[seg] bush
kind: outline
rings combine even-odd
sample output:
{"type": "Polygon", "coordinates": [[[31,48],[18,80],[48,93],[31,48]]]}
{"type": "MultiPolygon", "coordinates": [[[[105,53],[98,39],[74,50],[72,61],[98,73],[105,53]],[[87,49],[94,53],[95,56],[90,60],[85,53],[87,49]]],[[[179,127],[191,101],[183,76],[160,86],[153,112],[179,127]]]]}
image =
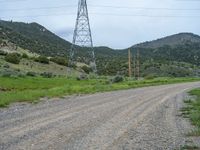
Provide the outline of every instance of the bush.
{"type": "Polygon", "coordinates": [[[36,73],[34,72],[27,72],[26,76],[27,75],[28,76],[35,77],[36,75],[36,73]]]}
{"type": "Polygon", "coordinates": [[[124,80],[124,78],[122,76],[118,75],[114,77],[111,81],[113,83],[117,83],[125,81],[124,80]]]}
{"type": "Polygon", "coordinates": [[[82,74],[81,75],[77,77],[78,82],[79,81],[84,80],[88,80],[88,77],[86,75],[82,74]]]}
{"type": "Polygon", "coordinates": [[[46,78],[50,78],[54,77],[53,73],[47,72],[42,73],[40,74],[41,76],[46,78]]]}
{"type": "Polygon", "coordinates": [[[152,74],[150,74],[146,76],[145,77],[146,80],[151,80],[157,78],[157,76],[152,74]]]}
{"type": "Polygon", "coordinates": [[[22,56],[22,58],[29,58],[29,56],[25,53],[23,53],[22,56]]]}
{"type": "Polygon", "coordinates": [[[12,72],[7,71],[2,73],[2,77],[11,77],[13,75],[12,72]]]}
{"type": "Polygon", "coordinates": [[[57,64],[65,66],[68,66],[68,60],[66,58],[62,57],[54,57],[49,60],[57,64]]]}
{"type": "Polygon", "coordinates": [[[15,64],[19,64],[21,59],[20,54],[16,53],[11,53],[9,54],[8,54],[5,56],[5,60],[8,62],[15,64]]]}
{"type": "Polygon", "coordinates": [[[5,68],[9,68],[11,67],[7,64],[4,64],[3,67],[5,68]]]}
{"type": "Polygon", "coordinates": [[[39,62],[45,64],[49,64],[49,59],[47,57],[43,56],[40,56],[34,59],[36,60],[34,61],[39,62]]]}
{"type": "Polygon", "coordinates": [[[86,73],[88,74],[93,71],[92,70],[90,67],[89,67],[85,65],[80,68],[86,73]]]}
{"type": "Polygon", "coordinates": [[[7,52],[0,50],[0,55],[5,56],[7,55],[7,52]]]}
{"type": "Polygon", "coordinates": [[[17,77],[22,74],[19,72],[20,71],[9,69],[4,69],[0,71],[0,76],[7,77],[17,77]]]}

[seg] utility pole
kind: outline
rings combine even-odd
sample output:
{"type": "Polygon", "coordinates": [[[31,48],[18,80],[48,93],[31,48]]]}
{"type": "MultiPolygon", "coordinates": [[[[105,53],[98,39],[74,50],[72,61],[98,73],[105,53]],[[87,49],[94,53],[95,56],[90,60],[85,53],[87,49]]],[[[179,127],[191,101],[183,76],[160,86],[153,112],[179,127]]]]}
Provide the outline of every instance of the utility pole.
{"type": "Polygon", "coordinates": [[[140,77],[140,54],[138,49],[137,51],[137,77],[138,81],[140,77]]]}
{"type": "Polygon", "coordinates": [[[131,57],[132,59],[130,48],[128,51],[128,57],[129,71],[129,77],[132,77],[132,68],[131,57]]]}
{"type": "Polygon", "coordinates": [[[70,52],[70,65],[74,65],[75,63],[75,51],[77,54],[77,47],[79,46],[87,48],[90,50],[89,53],[89,64],[95,73],[97,72],[96,65],[95,56],[94,51],[92,38],[90,25],[89,20],[89,18],[87,4],[86,0],[79,0],[78,6],[78,10],[76,22],[73,38],[73,40],[70,52]]]}
{"type": "Polygon", "coordinates": [[[134,78],[136,79],[137,66],[136,65],[136,56],[134,55],[133,59],[135,59],[133,61],[134,65],[133,63],[134,69],[134,78]]]}

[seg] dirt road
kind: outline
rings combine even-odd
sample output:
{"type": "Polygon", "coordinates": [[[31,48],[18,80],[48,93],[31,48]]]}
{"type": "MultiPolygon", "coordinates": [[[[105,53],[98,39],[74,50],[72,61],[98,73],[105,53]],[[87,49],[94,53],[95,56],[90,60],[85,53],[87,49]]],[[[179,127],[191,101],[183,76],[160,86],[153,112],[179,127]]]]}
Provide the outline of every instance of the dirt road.
{"type": "Polygon", "coordinates": [[[0,150],[48,150],[92,150],[97,149],[101,150],[108,149],[154,149],[169,149],[173,150],[190,142],[184,135],[184,134],[190,130],[190,126],[188,122],[181,118],[179,110],[183,103],[184,93],[188,90],[200,86],[200,83],[184,83],[186,84],[168,85],[121,91],[111,92],[91,95],[70,97],[56,100],[48,100],[35,105],[18,105],[5,109],[0,109],[0,150]]]}

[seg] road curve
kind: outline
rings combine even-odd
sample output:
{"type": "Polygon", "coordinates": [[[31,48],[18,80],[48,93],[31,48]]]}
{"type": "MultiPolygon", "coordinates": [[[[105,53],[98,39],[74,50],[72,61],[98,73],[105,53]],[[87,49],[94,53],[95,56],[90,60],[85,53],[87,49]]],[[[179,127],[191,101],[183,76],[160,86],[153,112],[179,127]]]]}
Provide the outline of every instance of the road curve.
{"type": "Polygon", "coordinates": [[[186,145],[188,141],[184,136],[185,132],[189,129],[188,125],[178,114],[186,91],[200,86],[200,82],[189,83],[151,87],[103,93],[93,94],[95,95],[76,96],[66,98],[44,101],[36,105],[24,104],[25,105],[20,104],[4,109],[0,109],[0,150],[84,150],[92,150],[97,149],[101,150],[134,149],[169,149],[173,150],[178,148],[182,145],[186,145]]]}

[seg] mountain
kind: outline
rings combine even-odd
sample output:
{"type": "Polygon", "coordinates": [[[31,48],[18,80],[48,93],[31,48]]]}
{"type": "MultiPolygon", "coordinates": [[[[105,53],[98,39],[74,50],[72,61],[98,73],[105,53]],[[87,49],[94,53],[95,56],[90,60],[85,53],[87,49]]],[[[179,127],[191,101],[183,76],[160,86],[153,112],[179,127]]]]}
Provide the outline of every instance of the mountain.
{"type": "Polygon", "coordinates": [[[166,45],[173,47],[178,46],[176,45],[181,45],[189,43],[199,43],[200,41],[200,36],[196,35],[192,33],[180,33],[178,34],[177,34],[169,36],[159,39],[152,41],[145,42],[140,44],[135,45],[132,47],[147,48],[157,48],[162,47],[166,45]]]}
{"type": "MultiPolygon", "coordinates": [[[[154,75],[157,76],[193,76],[197,74],[200,63],[200,36],[190,33],[178,33],[180,34],[173,35],[156,40],[135,45],[129,48],[131,49],[132,55],[136,55],[138,49],[140,53],[140,57],[141,75],[144,76],[154,75]]],[[[0,45],[3,41],[7,41],[23,49],[27,49],[31,52],[47,56],[69,56],[69,52],[71,43],[59,37],[42,26],[36,23],[32,23],[10,22],[0,20],[0,45]]],[[[123,50],[116,50],[106,47],[94,47],[95,52],[98,70],[99,74],[104,75],[115,75],[118,73],[124,75],[128,74],[127,70],[128,66],[127,60],[128,48],[123,50]]],[[[77,51],[76,59],[80,62],[88,62],[89,58],[88,53],[89,49],[85,48],[77,47],[77,51]]]]}
{"type": "Polygon", "coordinates": [[[67,51],[69,51],[71,44],[48,30],[44,27],[36,23],[30,23],[14,22],[4,21],[0,21],[0,39],[5,39],[11,42],[24,49],[28,49],[32,52],[41,54],[49,56],[59,55],[63,55],[67,53],[67,51]]]}

